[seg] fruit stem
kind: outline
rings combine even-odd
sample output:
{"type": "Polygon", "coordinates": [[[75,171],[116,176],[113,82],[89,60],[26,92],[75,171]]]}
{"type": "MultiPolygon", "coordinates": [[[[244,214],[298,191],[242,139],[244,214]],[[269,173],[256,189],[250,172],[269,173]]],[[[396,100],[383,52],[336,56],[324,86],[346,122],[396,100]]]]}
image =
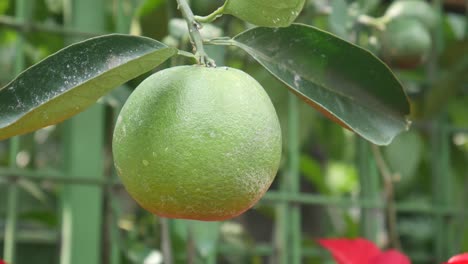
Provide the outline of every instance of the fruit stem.
{"type": "Polygon", "coordinates": [[[385,195],[386,215],[388,223],[388,233],[391,245],[393,247],[401,251],[401,242],[398,235],[397,224],[397,213],[395,208],[394,191],[394,183],[395,175],[391,172],[389,167],[383,157],[382,153],[380,149],[377,145],[372,144],[371,146],[373,155],[380,173],[383,179],[384,186],[385,190],[384,197],[385,195]]]}
{"type": "Polygon", "coordinates": [[[235,41],[228,37],[218,37],[220,38],[215,38],[207,40],[204,40],[204,44],[209,45],[220,45],[231,46],[235,45],[235,41]]]}
{"type": "Polygon", "coordinates": [[[189,30],[189,34],[195,53],[195,55],[199,64],[204,65],[208,67],[215,67],[216,65],[214,61],[208,56],[204,49],[202,36],[199,31],[201,25],[195,20],[194,15],[189,5],[186,0],[177,0],[178,7],[181,11],[182,15],[186,21],[189,30]]]}
{"type": "Polygon", "coordinates": [[[220,7],[210,14],[206,16],[195,16],[194,18],[197,22],[204,23],[211,23],[224,14],[224,10],[229,0],[226,0],[224,4],[220,7]]]}
{"type": "Polygon", "coordinates": [[[197,61],[197,57],[192,53],[186,51],[180,50],[178,51],[178,55],[183,56],[188,58],[193,59],[196,61],[197,61]]]}

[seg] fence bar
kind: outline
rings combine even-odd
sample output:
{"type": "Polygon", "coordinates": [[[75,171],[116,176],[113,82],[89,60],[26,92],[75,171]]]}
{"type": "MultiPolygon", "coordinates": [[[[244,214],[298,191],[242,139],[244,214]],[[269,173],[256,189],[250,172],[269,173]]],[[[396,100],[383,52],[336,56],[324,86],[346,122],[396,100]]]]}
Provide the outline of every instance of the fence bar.
{"type": "MultiPolygon", "coordinates": [[[[122,242],[120,234],[119,223],[120,218],[121,214],[121,207],[119,202],[115,194],[117,190],[116,185],[113,188],[109,187],[108,190],[109,190],[108,201],[110,209],[110,219],[111,223],[110,232],[110,263],[115,264],[121,264],[120,249],[122,246],[122,242]]],[[[120,181],[119,180],[114,167],[112,165],[111,174],[111,181],[116,183],[120,181]]],[[[116,122],[119,112],[120,114],[121,106],[112,109],[113,122],[116,122]]],[[[123,185],[119,184],[118,186],[123,188],[123,185]]]]}
{"type": "Polygon", "coordinates": [[[17,223],[18,193],[18,187],[16,182],[11,182],[8,188],[7,207],[7,215],[5,229],[4,257],[8,263],[15,263],[16,242],[17,230],[17,223]]]}
{"type": "MultiPolygon", "coordinates": [[[[68,185],[62,191],[62,240],[60,258],[60,264],[96,264],[101,263],[102,211],[103,190],[100,185],[91,186],[74,186],[68,185]]],[[[65,122],[64,127],[64,151],[66,159],[66,171],[68,176],[80,177],[84,179],[103,180],[103,166],[104,109],[102,105],[96,104],[84,112],[65,122]]],[[[79,31],[100,32],[105,28],[105,15],[106,9],[104,0],[67,0],[64,6],[64,18],[66,25],[79,31]]],[[[68,39],[72,42],[80,40],[79,38],[68,39]]]]}
{"type": "Polygon", "coordinates": [[[276,211],[274,226],[274,240],[275,254],[271,257],[270,263],[275,264],[287,264],[289,259],[289,241],[288,237],[289,221],[289,210],[288,206],[287,199],[283,199],[287,196],[287,189],[286,191],[287,184],[286,180],[287,173],[282,172],[279,179],[280,183],[279,190],[276,195],[280,197],[275,207],[276,211]]]}
{"type": "MultiPolygon", "coordinates": [[[[329,197],[321,195],[304,193],[290,194],[285,195],[277,191],[270,190],[265,195],[260,202],[265,203],[287,202],[314,205],[346,207],[357,207],[373,209],[381,209],[385,207],[384,202],[365,199],[352,200],[348,199],[344,199],[337,197],[329,197]]],[[[39,171],[36,173],[30,170],[22,169],[10,169],[0,168],[0,177],[23,178],[35,181],[51,181],[60,184],[93,185],[114,185],[114,187],[124,188],[115,176],[113,180],[97,179],[87,179],[82,176],[67,176],[66,174],[56,171],[39,171]]],[[[467,215],[467,212],[463,213],[458,207],[441,207],[436,205],[430,204],[423,206],[409,202],[405,202],[396,204],[396,209],[400,212],[410,212],[434,215],[467,215]]]]}
{"type": "MultiPolygon", "coordinates": [[[[59,26],[44,25],[39,23],[27,23],[19,21],[18,20],[8,16],[0,16],[0,25],[6,27],[10,28],[22,33],[37,32],[46,32],[48,33],[69,36],[74,36],[91,37],[101,35],[101,34],[89,32],[83,32],[59,26]]],[[[104,34],[104,32],[101,33],[104,34]]]]}
{"type": "MultiPolygon", "coordinates": [[[[299,118],[298,99],[296,95],[289,93],[288,120],[288,141],[287,139],[288,147],[288,188],[290,193],[296,194],[300,192],[300,158],[299,125],[299,118]]],[[[302,263],[302,257],[301,250],[302,246],[301,229],[301,218],[300,203],[293,203],[290,205],[291,215],[291,241],[290,246],[292,261],[291,263],[298,264],[302,263]]]]}
{"type": "Polygon", "coordinates": [[[36,181],[51,181],[55,183],[62,184],[92,185],[103,186],[107,185],[122,186],[121,182],[117,179],[109,180],[104,179],[100,179],[96,177],[88,177],[91,175],[79,175],[75,174],[73,177],[71,174],[56,172],[58,171],[39,171],[36,173],[32,171],[28,170],[18,169],[5,169],[1,168],[0,171],[0,177],[26,179],[36,181]]]}
{"type": "Polygon", "coordinates": [[[279,190],[277,191],[277,195],[279,198],[277,204],[275,204],[275,208],[276,212],[274,224],[274,236],[273,241],[275,250],[270,260],[270,264],[286,264],[290,263],[291,247],[290,239],[289,235],[290,223],[290,214],[289,201],[285,199],[288,195],[288,186],[290,181],[288,179],[290,172],[282,171],[279,176],[279,190]]]}
{"type": "MultiPolygon", "coordinates": [[[[361,192],[360,195],[363,200],[374,201],[374,203],[382,203],[382,199],[380,195],[381,192],[379,187],[380,179],[373,156],[371,154],[369,143],[359,137],[357,140],[357,160],[359,175],[359,180],[361,188],[361,192]]],[[[362,236],[367,238],[375,242],[378,242],[378,232],[382,229],[383,215],[382,210],[368,208],[366,209],[362,209],[363,213],[362,212],[360,227],[362,236]]]]}
{"type": "MultiPolygon", "coordinates": [[[[7,262],[13,264],[15,264],[17,227],[18,215],[18,202],[19,198],[18,191],[18,186],[16,180],[12,180],[8,186],[7,205],[4,250],[4,257],[7,262]]],[[[24,34],[19,33],[17,38],[15,62],[15,74],[19,74],[25,67],[25,56],[23,51],[25,39],[24,34]]],[[[24,22],[29,18],[27,0],[15,0],[15,15],[18,20],[24,22]]],[[[20,141],[19,137],[10,138],[9,161],[9,165],[12,169],[16,167],[16,158],[19,148],[20,141]]]]}
{"type": "MultiPolygon", "coordinates": [[[[445,125],[446,121],[446,118],[441,118],[438,123],[434,125],[432,136],[432,142],[433,186],[433,196],[434,204],[442,208],[448,207],[451,203],[450,198],[454,193],[452,183],[453,176],[450,169],[449,160],[450,144],[449,135],[445,125]]],[[[437,261],[441,262],[445,260],[449,257],[449,251],[451,246],[449,239],[449,230],[447,218],[442,215],[437,215],[435,221],[436,225],[435,236],[435,256],[437,261]]]]}
{"type": "MultiPolygon", "coordinates": [[[[17,236],[17,220],[18,198],[18,187],[16,179],[12,179],[7,186],[8,190],[7,201],[6,222],[5,229],[4,256],[5,260],[9,263],[14,263],[15,261],[16,244],[17,236]]],[[[16,167],[16,156],[19,150],[19,137],[15,137],[10,140],[9,155],[9,166],[13,168],[16,167]]]]}
{"type": "MultiPolygon", "coordinates": [[[[297,194],[291,194],[285,195],[276,191],[269,191],[261,200],[262,203],[272,202],[272,203],[284,201],[307,204],[310,204],[326,206],[335,206],[347,208],[350,207],[359,207],[363,209],[382,209],[386,206],[382,201],[378,201],[370,199],[362,199],[353,201],[348,199],[333,198],[320,195],[307,194],[303,193],[297,194]]],[[[426,206],[422,206],[419,204],[414,204],[409,202],[396,204],[397,211],[402,212],[408,212],[421,213],[435,215],[460,215],[463,213],[456,207],[442,207],[429,204],[426,206]]]]}

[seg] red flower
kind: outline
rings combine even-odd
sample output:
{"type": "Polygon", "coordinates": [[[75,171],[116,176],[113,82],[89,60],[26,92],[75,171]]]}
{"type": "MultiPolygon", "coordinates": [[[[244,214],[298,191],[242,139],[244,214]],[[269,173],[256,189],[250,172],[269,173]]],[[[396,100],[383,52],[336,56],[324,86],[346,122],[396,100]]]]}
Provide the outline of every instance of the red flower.
{"type": "Polygon", "coordinates": [[[387,250],[389,251],[382,252],[378,255],[372,258],[369,262],[369,264],[410,264],[411,262],[409,258],[405,255],[396,250],[387,250]]]}
{"type": "Polygon", "coordinates": [[[0,259],[0,264],[7,264],[4,260],[0,259]]]}
{"type": "Polygon", "coordinates": [[[396,250],[390,250],[382,252],[377,246],[370,241],[360,238],[355,239],[320,239],[318,242],[331,253],[333,257],[338,264],[407,264],[411,263],[408,257],[396,250]]]}
{"type": "Polygon", "coordinates": [[[455,256],[449,259],[449,261],[444,264],[468,264],[468,253],[464,253],[455,256]]]}

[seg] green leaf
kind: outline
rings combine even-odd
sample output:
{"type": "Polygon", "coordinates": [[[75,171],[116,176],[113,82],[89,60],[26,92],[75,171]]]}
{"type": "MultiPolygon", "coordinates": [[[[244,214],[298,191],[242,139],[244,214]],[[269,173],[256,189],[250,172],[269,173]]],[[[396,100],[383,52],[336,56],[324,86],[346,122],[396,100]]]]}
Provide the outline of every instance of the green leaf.
{"type": "Polygon", "coordinates": [[[191,226],[193,234],[194,243],[201,257],[205,260],[214,254],[215,254],[220,234],[220,230],[221,222],[210,222],[194,221],[190,221],[191,226]]]}
{"type": "Polygon", "coordinates": [[[5,13],[7,10],[9,6],[9,1],[2,0],[1,2],[0,0],[0,15],[5,13]]]}
{"type": "Polygon", "coordinates": [[[402,134],[398,137],[389,145],[383,149],[386,158],[391,171],[399,174],[401,178],[400,181],[395,184],[397,188],[403,188],[405,191],[413,187],[414,182],[416,179],[418,168],[423,158],[424,148],[424,141],[418,133],[413,131],[411,131],[402,134]]]}
{"type": "Polygon", "coordinates": [[[386,65],[369,52],[331,34],[307,25],[295,24],[286,28],[267,28],[259,27],[248,30],[235,37],[229,44],[235,45],[245,50],[276,77],[289,86],[291,90],[305,101],[339,124],[355,132],[371,142],[380,145],[388,145],[394,137],[409,126],[405,116],[409,114],[409,103],[400,83],[386,65]]]}
{"type": "Polygon", "coordinates": [[[27,133],[46,126],[58,123],[84,110],[112,89],[154,68],[177,53],[177,49],[168,47],[160,42],[148,38],[126,35],[113,34],[94,38],[72,45],[52,55],[23,72],[14,80],[0,90],[0,140],[16,135],[27,133]]]}
{"type": "Polygon", "coordinates": [[[58,224],[57,218],[58,219],[56,212],[53,210],[32,210],[20,214],[20,219],[23,220],[27,220],[37,222],[41,224],[45,225],[50,228],[57,228],[58,224]]]}
{"type": "Polygon", "coordinates": [[[18,185],[25,191],[30,195],[42,203],[43,205],[48,206],[51,204],[47,195],[46,192],[41,189],[38,184],[34,182],[27,179],[22,179],[18,181],[18,185]]]}
{"type": "Polygon", "coordinates": [[[301,173],[306,177],[304,178],[313,184],[314,184],[314,186],[320,193],[325,194],[329,194],[329,190],[324,178],[323,175],[320,163],[314,159],[307,155],[301,155],[300,160],[300,167],[301,173]]]}
{"type": "Polygon", "coordinates": [[[176,263],[187,263],[187,246],[189,238],[189,224],[188,220],[180,219],[170,219],[169,222],[170,230],[171,244],[171,248],[175,264],[176,263]]]}
{"type": "Polygon", "coordinates": [[[349,193],[356,192],[358,188],[358,175],[356,169],[353,165],[344,162],[336,161],[332,161],[327,164],[326,174],[325,177],[325,181],[328,188],[332,194],[340,194],[338,195],[349,193]]]}

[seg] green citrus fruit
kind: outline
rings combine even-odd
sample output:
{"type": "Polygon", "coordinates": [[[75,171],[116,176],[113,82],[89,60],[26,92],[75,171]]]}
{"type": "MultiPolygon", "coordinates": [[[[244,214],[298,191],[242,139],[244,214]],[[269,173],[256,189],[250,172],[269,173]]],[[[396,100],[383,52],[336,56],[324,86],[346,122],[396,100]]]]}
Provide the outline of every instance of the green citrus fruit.
{"type": "Polygon", "coordinates": [[[181,66],[164,70],[154,74],[141,83],[128,99],[118,118],[113,139],[113,151],[116,169],[129,194],[144,208],[153,213],[165,217],[204,220],[224,220],[238,215],[253,206],[269,188],[278,170],[281,154],[281,135],[279,122],[273,106],[268,96],[259,83],[242,71],[231,68],[210,68],[199,66],[181,66]]]}
{"type": "Polygon", "coordinates": [[[418,20],[405,18],[399,18],[401,19],[394,20],[387,24],[386,29],[381,33],[380,40],[384,60],[388,63],[403,68],[413,68],[423,63],[427,58],[431,49],[431,38],[428,31],[418,20]]]}
{"type": "Polygon", "coordinates": [[[233,15],[245,21],[258,26],[271,27],[286,27],[293,23],[303,8],[305,0],[287,0],[289,1],[281,0],[228,0],[224,8],[224,13],[233,15]]]}
{"type": "Polygon", "coordinates": [[[399,0],[394,2],[389,6],[384,15],[386,19],[392,20],[400,18],[411,18],[419,20],[423,25],[429,29],[434,28],[438,21],[436,12],[434,10],[426,1],[420,0],[399,0]]]}

